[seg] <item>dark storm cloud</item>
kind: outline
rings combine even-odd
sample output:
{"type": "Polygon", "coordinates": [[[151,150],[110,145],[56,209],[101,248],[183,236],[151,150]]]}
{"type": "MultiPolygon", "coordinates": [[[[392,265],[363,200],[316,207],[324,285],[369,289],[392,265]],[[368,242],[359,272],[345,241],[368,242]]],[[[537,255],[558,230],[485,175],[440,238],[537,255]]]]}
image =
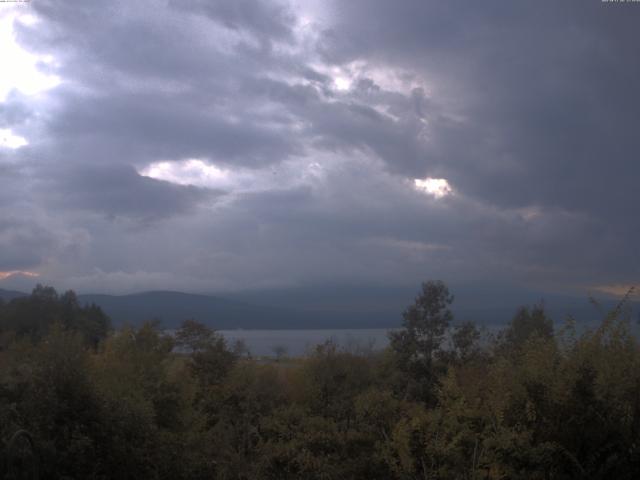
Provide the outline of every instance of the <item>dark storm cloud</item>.
{"type": "Polygon", "coordinates": [[[640,116],[640,96],[636,83],[640,70],[634,38],[639,11],[631,5],[615,8],[597,1],[579,2],[486,2],[470,4],[466,2],[405,1],[398,4],[381,1],[363,2],[339,3],[339,24],[327,32],[323,45],[325,55],[335,61],[346,62],[359,58],[371,58],[420,71],[434,83],[436,102],[438,95],[460,99],[465,120],[458,122],[436,122],[431,125],[433,142],[423,151],[422,158],[403,156],[389,166],[416,176],[432,167],[442,169],[464,191],[501,205],[512,206],[540,204],[608,214],[620,210],[626,217],[630,212],[625,205],[640,173],[640,164],[634,160],[640,145],[637,127],[640,116]]]}
{"type": "Polygon", "coordinates": [[[296,119],[304,126],[297,134],[298,137],[307,137],[307,141],[315,146],[332,151],[357,149],[369,151],[386,160],[389,166],[394,170],[396,164],[402,162],[419,162],[424,159],[425,151],[419,138],[421,110],[426,102],[421,91],[417,89],[406,96],[401,94],[383,91],[368,79],[360,80],[350,95],[339,95],[327,90],[328,80],[321,75],[313,85],[290,85],[284,82],[265,78],[252,79],[243,85],[243,92],[263,93],[265,99],[282,105],[296,119]],[[401,121],[393,120],[390,116],[382,114],[370,105],[377,106],[381,105],[400,117],[401,121]]]}
{"type": "Polygon", "coordinates": [[[36,53],[51,53],[57,62],[46,67],[61,77],[62,84],[33,101],[14,92],[0,106],[0,125],[28,138],[30,145],[14,151],[0,150],[0,212],[32,216],[31,226],[5,228],[3,268],[40,265],[54,278],[105,288],[191,288],[203,290],[339,281],[409,284],[434,276],[502,284],[516,282],[547,286],[635,281],[639,267],[634,244],[640,233],[636,209],[640,107],[635,81],[640,75],[634,31],[640,16],[637,5],[602,5],[598,0],[561,2],[461,2],[358,0],[315,5],[329,12],[314,19],[312,4],[264,1],[104,2],[31,2],[40,23],[16,27],[20,44],[36,53]],[[413,189],[413,179],[428,176],[448,179],[456,194],[438,201],[413,189]],[[161,161],[173,180],[186,172],[200,187],[147,178],[140,172],[161,161]],[[42,244],[30,243],[31,233],[44,239],[42,244]],[[21,242],[35,252],[29,259],[21,242]],[[200,159],[194,168],[184,161],[200,159]]]}
{"type": "Polygon", "coordinates": [[[55,185],[48,186],[55,204],[65,209],[84,209],[103,213],[110,217],[128,216],[149,220],[175,215],[188,211],[196,204],[208,201],[213,202],[220,193],[197,187],[178,185],[141,176],[130,166],[121,166],[116,164],[92,167],[78,166],[67,170],[64,175],[53,176],[55,185]]]}
{"type": "MultiPolygon", "coordinates": [[[[118,138],[114,150],[124,148],[128,153],[126,161],[140,163],[162,159],[174,159],[196,157],[214,158],[223,163],[237,163],[252,164],[269,163],[286,158],[295,148],[291,141],[284,138],[275,126],[266,125],[247,115],[241,122],[228,120],[216,110],[215,105],[208,106],[203,98],[197,99],[189,96],[139,93],[135,94],[125,93],[95,97],[68,97],[68,104],[74,107],[63,110],[52,125],[52,132],[64,138],[72,137],[76,140],[87,137],[92,145],[103,146],[108,150],[108,145],[118,138]]],[[[111,161],[118,162],[122,158],[112,158],[111,161]]]]}
{"type": "Polygon", "coordinates": [[[211,16],[233,30],[259,30],[260,35],[283,39],[284,21],[291,20],[282,7],[264,7],[254,9],[251,2],[220,3],[205,9],[209,18],[187,17],[185,12],[199,12],[194,3],[170,10],[158,9],[150,15],[154,2],[139,3],[137,7],[108,7],[90,2],[58,8],[55,3],[39,2],[35,8],[48,22],[38,32],[23,28],[20,38],[34,50],[58,49],[62,60],[61,77],[75,80],[73,84],[61,87],[57,96],[59,106],[48,127],[58,143],[72,142],[71,150],[76,152],[85,140],[99,155],[87,155],[103,161],[100,157],[111,154],[109,161],[122,161],[143,164],[156,160],[205,157],[224,163],[256,165],[278,162],[301,149],[288,128],[291,118],[284,112],[263,111],[265,100],[251,91],[241,90],[239,86],[264,73],[292,69],[291,59],[244,46],[244,41],[211,28],[211,16]],[[266,27],[274,30],[269,36],[266,27]]]}
{"type": "MultiPolygon", "coordinates": [[[[635,197],[640,170],[636,157],[640,147],[640,95],[636,83],[640,70],[634,38],[640,11],[634,4],[617,8],[598,2],[532,2],[528,3],[482,2],[360,2],[336,3],[338,23],[326,32],[321,46],[327,59],[343,64],[365,57],[389,67],[399,67],[422,73],[432,85],[432,103],[453,106],[460,119],[429,115],[429,142],[414,155],[383,156],[391,170],[411,176],[430,174],[448,178],[463,193],[502,208],[542,207],[562,213],[542,215],[536,222],[545,222],[544,233],[523,244],[515,242],[515,249],[532,264],[553,263],[571,269],[591,265],[590,276],[617,273],[632,281],[639,266],[633,246],[640,234],[635,197]],[[564,218],[583,218],[582,228],[566,233],[564,218]],[[530,247],[538,252],[532,257],[526,253],[530,247]],[[583,236],[570,235],[582,230],[583,236]]],[[[507,245],[505,239],[496,238],[495,245],[507,245]]]]}

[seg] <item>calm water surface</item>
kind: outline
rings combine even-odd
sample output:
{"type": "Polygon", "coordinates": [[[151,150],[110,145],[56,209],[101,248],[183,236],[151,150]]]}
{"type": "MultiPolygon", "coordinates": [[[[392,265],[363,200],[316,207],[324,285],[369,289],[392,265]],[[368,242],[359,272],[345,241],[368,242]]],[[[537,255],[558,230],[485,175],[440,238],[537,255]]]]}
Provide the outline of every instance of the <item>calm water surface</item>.
{"type": "Polygon", "coordinates": [[[332,340],[342,347],[352,349],[372,349],[377,350],[386,347],[388,343],[387,329],[326,329],[322,330],[218,330],[227,340],[231,345],[237,340],[243,340],[253,356],[274,356],[276,347],[284,347],[287,356],[292,356],[302,355],[315,346],[328,340],[332,340]]]}

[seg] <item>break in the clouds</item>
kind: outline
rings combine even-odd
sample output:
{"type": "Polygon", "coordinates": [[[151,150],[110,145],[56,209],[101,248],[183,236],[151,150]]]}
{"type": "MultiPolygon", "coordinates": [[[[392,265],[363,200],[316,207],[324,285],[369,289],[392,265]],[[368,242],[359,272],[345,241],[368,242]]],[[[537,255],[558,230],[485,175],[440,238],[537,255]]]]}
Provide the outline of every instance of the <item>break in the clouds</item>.
{"type": "Polygon", "coordinates": [[[155,288],[208,291],[321,284],[414,285],[427,278],[546,289],[614,288],[638,282],[640,225],[638,211],[640,97],[637,84],[640,73],[636,35],[640,4],[603,3],[598,0],[517,2],[400,1],[296,2],[265,0],[96,2],[34,0],[26,4],[0,4],[0,33],[3,68],[0,88],[0,286],[9,285],[25,271],[61,287],[118,292],[155,288]]]}

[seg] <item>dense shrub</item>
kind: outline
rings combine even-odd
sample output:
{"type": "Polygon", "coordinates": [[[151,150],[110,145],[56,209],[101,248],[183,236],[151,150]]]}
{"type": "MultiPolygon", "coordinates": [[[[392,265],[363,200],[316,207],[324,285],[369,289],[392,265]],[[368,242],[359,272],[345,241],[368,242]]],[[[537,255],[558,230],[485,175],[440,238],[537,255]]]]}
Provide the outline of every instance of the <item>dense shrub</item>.
{"type": "Polygon", "coordinates": [[[454,325],[448,307],[453,299],[443,283],[426,283],[414,304],[406,310],[404,329],[392,335],[389,349],[381,352],[348,352],[327,341],[303,358],[253,359],[228,346],[223,337],[198,322],[186,321],[174,336],[168,336],[154,323],[111,331],[105,316],[97,307],[80,307],[71,291],[59,297],[53,289],[38,287],[32,296],[0,305],[0,433],[3,437],[21,427],[30,430],[37,444],[43,478],[118,479],[491,479],[636,478],[640,471],[640,348],[622,308],[614,310],[596,329],[577,334],[571,323],[556,331],[541,305],[518,310],[510,324],[492,340],[482,337],[473,324],[454,325]]]}

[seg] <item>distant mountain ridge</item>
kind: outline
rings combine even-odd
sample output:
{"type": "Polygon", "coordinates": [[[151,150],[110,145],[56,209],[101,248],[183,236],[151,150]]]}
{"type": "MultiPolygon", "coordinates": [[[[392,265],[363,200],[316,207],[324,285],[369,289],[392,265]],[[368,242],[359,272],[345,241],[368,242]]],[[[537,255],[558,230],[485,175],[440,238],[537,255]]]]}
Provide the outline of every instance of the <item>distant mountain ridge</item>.
{"type": "Polygon", "coordinates": [[[169,291],[151,291],[133,294],[123,295],[86,294],[77,296],[82,304],[94,303],[102,308],[117,326],[125,323],[138,324],[146,320],[158,319],[165,328],[176,328],[183,320],[192,318],[217,329],[289,329],[390,328],[400,325],[400,312],[390,313],[382,312],[373,316],[371,312],[329,311],[256,304],[237,299],[230,300],[215,296],[169,291]]]}
{"type": "MultiPolygon", "coordinates": [[[[159,320],[164,328],[176,328],[184,319],[194,319],[217,329],[304,329],[377,328],[387,328],[397,326],[400,318],[399,313],[389,315],[383,312],[375,316],[368,312],[334,311],[329,312],[317,309],[291,308],[245,302],[241,299],[225,299],[217,296],[170,291],[149,291],[139,293],[120,295],[98,294],[84,294],[78,295],[79,302],[84,305],[93,304],[99,305],[111,319],[115,326],[126,324],[138,325],[147,320],[159,320]]],[[[0,290],[0,297],[7,301],[19,297],[27,296],[27,293],[4,290],[0,290]]]]}
{"type": "Polygon", "coordinates": [[[218,329],[257,328],[301,328],[305,324],[304,313],[275,307],[266,307],[253,305],[212,296],[171,291],[152,291],[126,295],[87,294],[77,296],[82,304],[94,303],[102,308],[117,326],[125,323],[138,324],[144,321],[158,319],[165,328],[176,328],[183,320],[192,318],[218,329]]]}
{"type": "MultiPolygon", "coordinates": [[[[352,297],[347,291],[342,297],[332,290],[326,292],[318,291],[304,295],[299,292],[266,292],[260,295],[250,294],[236,294],[224,299],[218,296],[169,291],[151,291],[124,295],[90,294],[77,295],[80,302],[85,305],[93,303],[101,307],[112,320],[115,326],[126,324],[138,325],[147,320],[158,319],[165,328],[176,328],[183,320],[192,318],[219,330],[246,329],[317,329],[392,328],[400,326],[404,308],[411,303],[411,298],[403,292],[392,293],[386,298],[379,292],[371,292],[371,301],[364,292],[352,297]],[[356,299],[351,303],[347,302],[349,298],[356,299]]],[[[518,305],[509,303],[487,306],[478,297],[453,305],[455,321],[471,320],[482,326],[505,325],[513,316],[518,305]]],[[[591,324],[600,320],[602,315],[585,298],[551,297],[550,301],[545,303],[545,307],[556,323],[561,323],[569,314],[582,324],[591,324]]],[[[28,295],[26,293],[0,289],[0,297],[5,301],[28,295]]],[[[611,299],[600,302],[604,312],[613,308],[617,302],[611,299]]],[[[634,319],[639,318],[640,305],[633,301],[634,319]]],[[[521,304],[532,304],[530,300],[521,304]]]]}

